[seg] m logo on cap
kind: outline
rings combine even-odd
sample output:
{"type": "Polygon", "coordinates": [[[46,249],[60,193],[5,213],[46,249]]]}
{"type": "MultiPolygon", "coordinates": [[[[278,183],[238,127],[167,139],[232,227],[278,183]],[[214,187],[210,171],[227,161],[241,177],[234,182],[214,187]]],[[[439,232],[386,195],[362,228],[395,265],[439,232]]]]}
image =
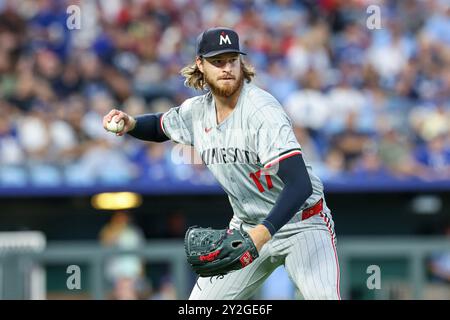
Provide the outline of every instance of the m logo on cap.
{"type": "Polygon", "coordinates": [[[206,30],[200,34],[197,38],[196,51],[196,55],[207,58],[220,54],[227,53],[238,53],[244,55],[247,54],[240,51],[239,44],[239,37],[237,33],[233,30],[228,28],[222,27],[212,28],[206,30]]]}
{"type": "Polygon", "coordinates": [[[219,45],[223,45],[221,44],[226,43],[230,45],[231,45],[231,42],[229,37],[230,36],[226,35],[223,31],[220,36],[220,40],[219,45]]]}

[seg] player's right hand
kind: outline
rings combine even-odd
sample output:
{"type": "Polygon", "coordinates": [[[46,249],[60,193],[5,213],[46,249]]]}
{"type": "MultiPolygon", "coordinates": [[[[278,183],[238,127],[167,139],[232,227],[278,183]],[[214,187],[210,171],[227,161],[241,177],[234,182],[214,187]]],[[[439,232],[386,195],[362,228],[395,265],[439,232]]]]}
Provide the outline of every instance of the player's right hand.
{"type": "Polygon", "coordinates": [[[116,116],[115,121],[118,122],[123,119],[124,121],[124,126],[122,130],[116,133],[117,136],[122,136],[129,131],[130,131],[135,128],[136,121],[133,117],[122,111],[116,109],[112,109],[108,114],[103,117],[103,126],[106,131],[107,129],[107,123],[111,121],[112,121],[113,117],[116,116]]]}

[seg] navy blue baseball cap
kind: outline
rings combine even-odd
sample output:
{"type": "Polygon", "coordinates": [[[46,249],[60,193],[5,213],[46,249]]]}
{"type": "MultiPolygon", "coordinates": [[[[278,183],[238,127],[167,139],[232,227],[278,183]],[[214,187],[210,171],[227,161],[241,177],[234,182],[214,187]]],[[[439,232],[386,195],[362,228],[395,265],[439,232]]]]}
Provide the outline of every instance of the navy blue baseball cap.
{"type": "Polygon", "coordinates": [[[196,50],[197,56],[205,57],[206,58],[210,57],[224,53],[233,52],[241,54],[246,55],[246,53],[240,51],[239,41],[239,37],[237,33],[233,30],[228,28],[220,27],[212,28],[206,30],[199,35],[197,39],[197,48],[196,50]]]}

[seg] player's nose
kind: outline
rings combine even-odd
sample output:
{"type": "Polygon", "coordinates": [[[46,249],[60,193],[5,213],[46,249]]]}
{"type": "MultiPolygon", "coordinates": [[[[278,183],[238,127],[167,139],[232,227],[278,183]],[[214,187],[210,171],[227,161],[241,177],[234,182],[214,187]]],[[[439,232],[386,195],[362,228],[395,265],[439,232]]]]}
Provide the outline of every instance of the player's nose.
{"type": "Polygon", "coordinates": [[[224,63],[223,70],[225,72],[229,74],[230,74],[233,66],[233,62],[231,61],[226,61],[228,62],[224,63]]]}

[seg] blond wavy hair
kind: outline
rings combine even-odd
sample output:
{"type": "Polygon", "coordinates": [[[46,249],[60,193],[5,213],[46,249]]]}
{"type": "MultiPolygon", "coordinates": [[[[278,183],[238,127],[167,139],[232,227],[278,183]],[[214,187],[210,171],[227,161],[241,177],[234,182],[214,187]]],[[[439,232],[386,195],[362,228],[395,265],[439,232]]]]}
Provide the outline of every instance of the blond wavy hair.
{"type": "MultiPolygon", "coordinates": [[[[189,87],[193,88],[197,90],[202,90],[206,89],[206,84],[205,79],[203,74],[200,70],[195,62],[181,69],[180,73],[185,79],[185,85],[189,87]]],[[[253,66],[246,62],[240,57],[241,71],[242,69],[244,79],[249,83],[250,83],[255,75],[255,71],[253,66]]]]}

